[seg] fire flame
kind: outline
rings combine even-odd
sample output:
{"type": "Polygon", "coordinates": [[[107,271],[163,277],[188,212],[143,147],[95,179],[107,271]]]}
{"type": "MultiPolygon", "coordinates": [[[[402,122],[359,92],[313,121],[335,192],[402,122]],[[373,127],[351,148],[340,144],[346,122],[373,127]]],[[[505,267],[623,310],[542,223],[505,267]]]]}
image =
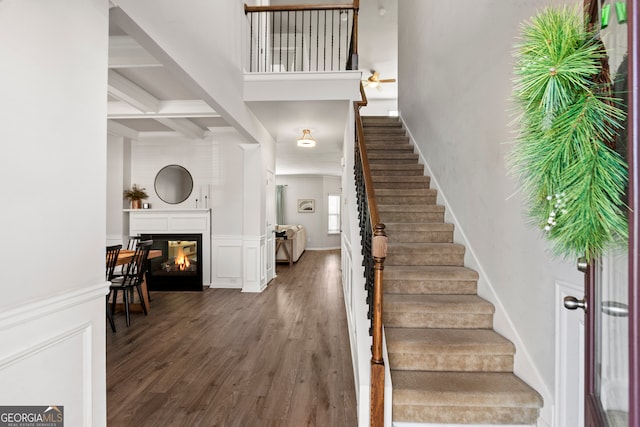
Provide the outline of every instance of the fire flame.
{"type": "Polygon", "coordinates": [[[180,247],[174,261],[175,264],[181,272],[188,269],[190,265],[189,257],[185,255],[183,249],[180,247]]]}

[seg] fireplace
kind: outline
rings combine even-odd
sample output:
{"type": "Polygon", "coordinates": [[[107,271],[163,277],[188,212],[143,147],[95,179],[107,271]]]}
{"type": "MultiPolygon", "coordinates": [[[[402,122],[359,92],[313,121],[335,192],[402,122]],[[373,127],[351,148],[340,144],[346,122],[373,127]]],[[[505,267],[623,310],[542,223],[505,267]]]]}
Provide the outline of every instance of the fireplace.
{"type": "Polygon", "coordinates": [[[203,291],[203,247],[201,234],[142,234],[141,240],[153,240],[152,249],[162,250],[162,257],[151,259],[147,275],[147,285],[150,291],[203,291]]]}

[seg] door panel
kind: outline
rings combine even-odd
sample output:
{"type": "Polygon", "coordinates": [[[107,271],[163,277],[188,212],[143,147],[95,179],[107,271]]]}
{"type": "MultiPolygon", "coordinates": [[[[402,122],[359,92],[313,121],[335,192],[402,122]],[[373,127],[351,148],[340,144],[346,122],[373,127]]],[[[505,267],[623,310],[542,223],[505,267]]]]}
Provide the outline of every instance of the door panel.
{"type": "Polygon", "coordinates": [[[638,100],[637,90],[638,74],[635,66],[638,62],[637,11],[637,2],[608,1],[591,3],[590,14],[591,21],[601,29],[599,33],[609,57],[609,68],[615,96],[624,100],[623,104],[628,111],[628,124],[616,142],[616,150],[627,158],[629,165],[629,181],[628,202],[630,211],[628,252],[608,254],[590,265],[585,275],[585,297],[587,308],[585,319],[585,425],[616,427],[623,426],[640,427],[638,416],[638,310],[637,284],[638,280],[638,207],[637,187],[638,179],[636,171],[637,160],[638,100]],[[618,9],[626,5],[628,20],[624,20],[618,9]],[[609,19],[602,20],[602,8],[609,9],[609,19]]]}

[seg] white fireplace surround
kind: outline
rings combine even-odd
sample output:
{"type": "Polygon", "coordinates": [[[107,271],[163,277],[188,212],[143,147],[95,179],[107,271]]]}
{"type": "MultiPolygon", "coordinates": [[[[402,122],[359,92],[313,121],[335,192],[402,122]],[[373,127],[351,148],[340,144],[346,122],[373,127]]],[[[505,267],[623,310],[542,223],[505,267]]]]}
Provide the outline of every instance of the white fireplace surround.
{"type": "Polygon", "coordinates": [[[140,234],[201,234],[202,238],[203,268],[203,284],[206,288],[211,286],[211,214],[210,209],[127,209],[124,211],[129,213],[129,234],[133,236],[140,234]]]}

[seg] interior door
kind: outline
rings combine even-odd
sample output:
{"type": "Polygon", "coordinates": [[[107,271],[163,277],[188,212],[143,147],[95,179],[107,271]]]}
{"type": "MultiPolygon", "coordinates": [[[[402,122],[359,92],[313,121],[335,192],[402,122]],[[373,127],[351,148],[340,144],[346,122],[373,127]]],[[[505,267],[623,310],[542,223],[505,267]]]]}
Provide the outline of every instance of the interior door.
{"type": "Polygon", "coordinates": [[[616,149],[627,158],[629,165],[629,181],[628,201],[630,209],[629,224],[629,238],[627,250],[608,254],[589,265],[582,264],[581,268],[585,273],[585,298],[580,301],[574,298],[564,298],[567,308],[585,308],[585,425],[616,427],[623,426],[640,427],[639,395],[638,388],[639,383],[638,322],[638,305],[639,299],[637,287],[640,267],[638,260],[639,200],[638,193],[638,150],[637,143],[639,106],[637,93],[638,81],[638,71],[634,69],[638,65],[637,1],[607,1],[588,4],[591,21],[600,28],[599,34],[609,57],[609,68],[614,86],[614,95],[625,100],[628,112],[628,122],[627,129],[616,142],[616,149]]]}

